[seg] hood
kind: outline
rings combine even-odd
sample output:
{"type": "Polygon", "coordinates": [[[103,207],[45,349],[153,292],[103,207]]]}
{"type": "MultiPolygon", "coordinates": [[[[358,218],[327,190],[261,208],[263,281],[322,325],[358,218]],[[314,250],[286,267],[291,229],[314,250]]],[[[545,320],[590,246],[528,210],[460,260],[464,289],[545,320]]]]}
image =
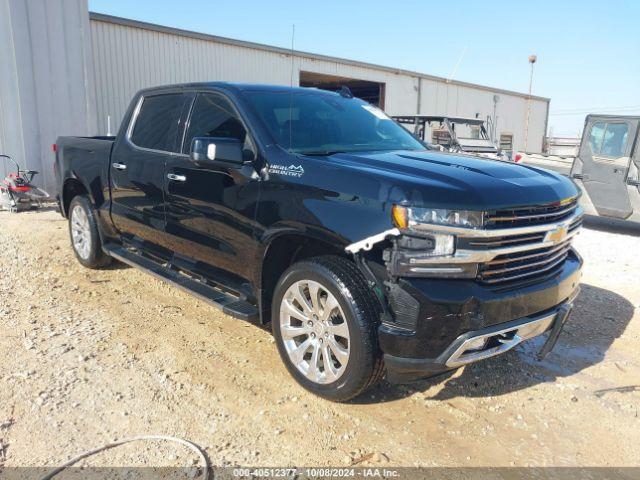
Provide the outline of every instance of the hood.
{"type": "Polygon", "coordinates": [[[323,157],[304,157],[310,160],[323,160],[335,167],[332,181],[344,183],[339,191],[357,194],[360,187],[376,185],[378,190],[377,199],[400,203],[429,206],[437,208],[452,208],[476,210],[489,210],[551,203],[578,195],[578,190],[568,178],[547,170],[510,162],[486,159],[465,155],[427,151],[394,151],[389,152],[341,153],[323,157]]]}

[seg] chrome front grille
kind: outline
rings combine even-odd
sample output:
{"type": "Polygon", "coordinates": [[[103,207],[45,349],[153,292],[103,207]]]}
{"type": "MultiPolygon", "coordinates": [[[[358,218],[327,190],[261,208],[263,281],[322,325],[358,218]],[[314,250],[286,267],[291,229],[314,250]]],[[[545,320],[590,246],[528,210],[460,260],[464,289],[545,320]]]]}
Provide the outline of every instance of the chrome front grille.
{"type": "MultiPolygon", "coordinates": [[[[501,284],[520,280],[525,281],[538,276],[552,274],[554,270],[560,268],[569,254],[571,247],[572,239],[582,224],[582,216],[578,215],[570,219],[558,228],[566,229],[566,238],[555,243],[548,241],[549,231],[530,234],[508,236],[491,239],[491,249],[507,248],[510,253],[500,254],[487,261],[480,264],[478,271],[478,280],[486,284],[501,284]],[[523,246],[515,251],[511,247],[519,245],[523,246]]],[[[478,242],[470,241],[470,245],[478,244],[478,242]]]]}
{"type": "MultiPolygon", "coordinates": [[[[481,284],[503,288],[510,288],[523,282],[531,282],[538,278],[547,278],[562,269],[567,259],[572,253],[571,245],[572,239],[578,232],[582,224],[583,210],[579,205],[569,203],[560,208],[547,205],[543,207],[528,207],[526,211],[544,211],[543,218],[561,218],[531,225],[511,226],[504,225],[499,228],[468,228],[434,224],[424,225],[425,234],[451,235],[455,237],[455,252],[451,255],[430,255],[421,251],[399,250],[388,258],[391,263],[390,270],[394,275],[401,276],[461,278],[473,278],[481,284]]],[[[532,215],[521,216],[522,221],[540,221],[540,219],[524,218],[532,215]]]]}
{"type": "Polygon", "coordinates": [[[582,217],[579,217],[570,224],[568,228],[568,232],[571,233],[578,230],[582,225],[583,221],[582,217]]]}
{"type": "Polygon", "coordinates": [[[578,205],[578,200],[575,198],[567,202],[559,202],[538,206],[533,206],[521,208],[499,210],[488,212],[485,216],[485,225],[487,229],[511,228],[545,224],[564,220],[574,215],[578,205]]]}
{"type": "Polygon", "coordinates": [[[546,233],[544,232],[538,232],[538,233],[497,237],[470,239],[467,245],[475,249],[491,249],[509,246],[523,245],[542,242],[544,240],[546,233]]]}
{"type": "Polygon", "coordinates": [[[504,283],[519,280],[523,280],[532,277],[552,272],[555,268],[560,267],[567,257],[571,248],[571,240],[568,240],[555,246],[531,250],[510,254],[497,256],[495,259],[480,265],[478,279],[484,283],[491,284],[504,283]]]}

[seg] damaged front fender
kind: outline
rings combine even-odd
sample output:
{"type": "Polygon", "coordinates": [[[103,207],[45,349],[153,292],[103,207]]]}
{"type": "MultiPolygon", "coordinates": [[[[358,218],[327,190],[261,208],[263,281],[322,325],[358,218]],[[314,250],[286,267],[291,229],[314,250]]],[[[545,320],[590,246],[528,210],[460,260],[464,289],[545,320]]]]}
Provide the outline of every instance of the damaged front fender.
{"type": "Polygon", "coordinates": [[[359,241],[353,243],[345,247],[345,251],[350,253],[355,254],[361,251],[370,251],[373,247],[376,244],[386,240],[386,239],[399,236],[401,232],[398,228],[393,228],[380,233],[370,236],[359,241]]]}

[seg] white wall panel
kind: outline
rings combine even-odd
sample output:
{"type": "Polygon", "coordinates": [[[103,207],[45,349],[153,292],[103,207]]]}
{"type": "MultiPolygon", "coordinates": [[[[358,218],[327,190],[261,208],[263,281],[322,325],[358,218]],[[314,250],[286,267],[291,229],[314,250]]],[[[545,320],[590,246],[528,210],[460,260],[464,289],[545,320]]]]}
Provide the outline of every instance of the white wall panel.
{"type": "MultiPolygon", "coordinates": [[[[524,149],[526,114],[528,99],[522,95],[512,95],[499,91],[494,91],[482,88],[476,88],[440,81],[422,80],[422,93],[421,112],[425,114],[460,116],[485,119],[493,116],[494,103],[492,98],[498,94],[499,100],[496,107],[497,129],[497,140],[502,132],[514,135],[514,146],[516,150],[524,149]]],[[[548,102],[534,97],[531,101],[531,111],[528,150],[540,152],[545,133],[548,107],[548,102]]]]}
{"type": "MultiPolygon", "coordinates": [[[[0,63],[2,70],[0,77],[0,152],[13,155],[23,168],[35,169],[40,172],[35,182],[53,193],[55,187],[51,146],[59,135],[87,135],[96,132],[96,107],[91,60],[91,44],[89,40],[89,23],[86,0],[0,0],[0,63]]],[[[4,176],[5,170],[0,165],[0,175],[4,176]]]]}
{"type": "MultiPolygon", "coordinates": [[[[107,115],[112,117],[112,131],[116,130],[134,93],[142,88],[164,84],[203,81],[224,81],[289,85],[291,77],[291,56],[287,50],[225,39],[93,14],[91,24],[92,43],[98,99],[98,126],[100,133],[106,133],[107,115]]],[[[420,114],[443,114],[485,118],[493,114],[493,95],[500,95],[497,111],[498,121],[498,137],[501,132],[513,133],[516,149],[524,148],[524,128],[527,98],[522,94],[441,79],[420,74],[305,53],[296,52],[293,64],[295,85],[299,84],[299,71],[304,71],[385,83],[385,109],[390,115],[418,113],[418,86],[422,76],[420,114]]],[[[532,101],[529,150],[540,151],[546,126],[548,101],[535,97],[532,101]]]]}

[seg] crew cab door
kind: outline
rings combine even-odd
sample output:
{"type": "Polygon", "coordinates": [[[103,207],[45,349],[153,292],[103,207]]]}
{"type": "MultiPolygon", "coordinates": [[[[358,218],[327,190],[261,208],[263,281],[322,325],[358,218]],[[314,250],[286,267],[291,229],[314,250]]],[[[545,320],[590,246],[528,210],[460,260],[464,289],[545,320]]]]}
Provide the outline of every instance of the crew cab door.
{"type": "Polygon", "coordinates": [[[126,130],[118,138],[112,154],[110,168],[111,198],[111,216],[114,224],[124,238],[135,243],[142,243],[145,248],[160,245],[165,227],[164,180],[165,163],[176,155],[178,150],[179,123],[186,98],[181,92],[140,97],[132,114],[126,130]]]}
{"type": "Polygon", "coordinates": [[[164,180],[167,239],[174,253],[174,264],[239,291],[249,290],[248,285],[251,281],[256,262],[257,243],[254,237],[254,221],[259,191],[259,178],[252,165],[234,167],[215,163],[205,166],[198,166],[188,158],[193,137],[234,138],[244,142],[246,149],[255,151],[244,124],[230,100],[218,93],[204,92],[196,95],[187,120],[181,156],[168,159],[165,166],[164,180]]]}
{"type": "Polygon", "coordinates": [[[572,177],[581,179],[588,195],[599,215],[623,219],[629,217],[633,210],[627,186],[627,179],[638,127],[638,120],[610,117],[588,117],[581,144],[578,161],[574,163],[572,170],[572,177]],[[580,166],[582,171],[577,172],[580,166]]]}

